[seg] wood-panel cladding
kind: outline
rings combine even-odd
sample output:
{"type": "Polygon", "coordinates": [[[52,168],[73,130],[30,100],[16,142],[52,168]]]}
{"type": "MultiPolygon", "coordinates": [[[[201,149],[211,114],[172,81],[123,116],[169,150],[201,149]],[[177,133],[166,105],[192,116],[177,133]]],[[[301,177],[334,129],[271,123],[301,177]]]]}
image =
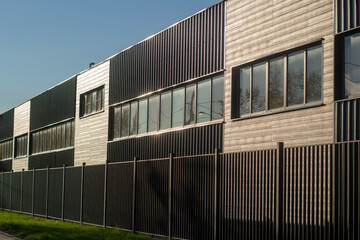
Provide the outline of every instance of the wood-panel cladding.
{"type": "Polygon", "coordinates": [[[14,134],[13,134],[15,137],[29,132],[30,116],[30,101],[28,101],[15,108],[14,113],[14,134]]]}
{"type": "Polygon", "coordinates": [[[340,33],[360,26],[360,0],[335,0],[335,29],[336,33],[340,33]]]}
{"type": "Polygon", "coordinates": [[[30,120],[30,130],[34,130],[66,119],[73,118],[75,113],[75,109],[76,77],[74,77],[50,89],[31,99],[30,120]]]}
{"type": "Polygon", "coordinates": [[[107,61],[93,68],[78,76],[77,80],[76,103],[75,135],[75,165],[81,165],[84,161],[87,165],[98,164],[103,164],[106,162],[108,133],[108,118],[109,82],[109,61],[107,61]],[[104,86],[104,111],[95,114],[80,118],[80,95],[93,89],[100,87],[100,86],[104,86]]]}
{"type": "Polygon", "coordinates": [[[116,162],[131,161],[135,156],[139,159],[147,159],[164,158],[168,157],[171,152],[176,156],[184,156],[206,154],[214,153],[217,147],[222,152],[223,140],[223,123],[205,126],[197,127],[153,135],[127,139],[108,143],[108,162],[116,162]]]}
{"type": "Polygon", "coordinates": [[[0,141],[13,137],[14,118],[14,109],[12,109],[0,115],[0,141]]]}
{"type": "Polygon", "coordinates": [[[110,104],[112,104],[136,97],[149,92],[166,87],[224,69],[224,1],[217,4],[176,24],[148,39],[141,42],[111,58],[110,63],[110,104]]]}
{"type": "Polygon", "coordinates": [[[24,158],[13,159],[12,168],[12,169],[14,172],[21,171],[23,170],[21,169],[28,170],[28,157],[24,157],[24,158]]]}
{"type": "Polygon", "coordinates": [[[225,115],[226,123],[224,127],[224,152],[230,152],[243,150],[271,148],[276,146],[276,142],[283,141],[288,146],[322,143],[333,142],[333,53],[334,49],[333,24],[333,2],[329,0],[315,1],[311,0],[297,1],[247,1],[228,0],[226,18],[226,45],[225,60],[227,69],[267,56],[313,42],[323,38],[323,106],[288,112],[278,113],[271,115],[236,121],[231,121],[231,71],[225,72],[225,115]]]}

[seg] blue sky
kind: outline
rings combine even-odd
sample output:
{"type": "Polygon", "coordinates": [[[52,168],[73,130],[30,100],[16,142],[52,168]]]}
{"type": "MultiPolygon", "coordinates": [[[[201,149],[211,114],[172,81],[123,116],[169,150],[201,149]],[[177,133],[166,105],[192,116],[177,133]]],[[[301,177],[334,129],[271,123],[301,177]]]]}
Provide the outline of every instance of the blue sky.
{"type": "Polygon", "coordinates": [[[0,0],[0,114],[22,103],[62,81],[86,69],[90,62],[98,63],[126,48],[201,10],[218,2],[220,0],[140,0],[136,1],[124,0],[72,0],[55,1],[43,0],[0,0]]]}

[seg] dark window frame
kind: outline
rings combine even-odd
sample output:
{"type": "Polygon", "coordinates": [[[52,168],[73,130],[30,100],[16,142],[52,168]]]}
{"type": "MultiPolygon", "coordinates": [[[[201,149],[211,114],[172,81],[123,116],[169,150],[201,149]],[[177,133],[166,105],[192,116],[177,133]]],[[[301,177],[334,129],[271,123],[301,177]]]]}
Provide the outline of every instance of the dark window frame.
{"type": "MultiPolygon", "coordinates": [[[[231,120],[239,120],[279,113],[291,111],[311,107],[318,106],[323,104],[323,88],[324,66],[324,46],[323,39],[321,39],[316,41],[289,49],[251,61],[235,66],[231,68],[231,120]],[[260,112],[252,113],[251,104],[252,106],[251,95],[250,98],[249,113],[241,116],[239,110],[239,95],[237,89],[239,88],[240,80],[240,69],[249,67],[252,74],[253,69],[253,66],[265,62],[266,64],[266,74],[265,105],[265,110],[260,112]],[[298,51],[303,51],[304,57],[304,76],[303,103],[295,105],[289,106],[288,103],[287,89],[288,77],[287,73],[288,69],[288,56],[293,53],[300,52],[298,51]],[[318,46],[322,48],[322,57],[321,62],[322,66],[321,75],[321,100],[312,102],[307,102],[306,95],[307,74],[306,70],[307,60],[307,50],[318,46]],[[269,109],[269,87],[270,61],[281,58],[282,56],[284,60],[284,100],[282,108],[269,109]]],[[[252,91],[252,75],[250,73],[250,91],[252,91]]]]}
{"type": "Polygon", "coordinates": [[[88,91],[84,93],[80,94],[80,107],[79,116],[80,118],[84,118],[101,112],[104,112],[105,108],[105,85],[102,85],[94,89],[88,91]],[[101,94],[101,99],[99,100],[98,97],[99,89],[101,94]],[[98,111],[98,102],[100,101],[101,108],[98,111]],[[89,105],[89,112],[87,112],[88,107],[89,105]],[[87,100],[90,99],[90,101],[87,100]]]}

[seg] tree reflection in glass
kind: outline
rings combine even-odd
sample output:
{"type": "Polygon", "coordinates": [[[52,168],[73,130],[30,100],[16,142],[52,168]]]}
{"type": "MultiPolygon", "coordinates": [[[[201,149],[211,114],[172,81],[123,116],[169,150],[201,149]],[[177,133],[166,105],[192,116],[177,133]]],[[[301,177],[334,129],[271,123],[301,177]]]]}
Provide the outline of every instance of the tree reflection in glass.
{"type": "Polygon", "coordinates": [[[274,109],[279,108],[284,106],[284,59],[282,56],[281,58],[275,59],[270,61],[269,85],[269,91],[268,89],[269,99],[269,109],[274,109]]]}
{"type": "Polygon", "coordinates": [[[266,86],[266,63],[261,63],[253,66],[252,88],[252,112],[254,113],[258,112],[266,110],[265,109],[265,104],[266,90],[265,92],[266,86]]]}
{"type": "Polygon", "coordinates": [[[344,93],[345,97],[358,96],[360,93],[360,33],[358,33],[344,38],[345,58],[345,69],[344,82],[345,86],[344,87],[344,93]]]}
{"type": "Polygon", "coordinates": [[[197,85],[194,84],[186,86],[186,92],[185,111],[185,125],[194,124],[195,122],[195,117],[196,111],[195,113],[196,105],[196,99],[195,92],[196,86],[197,85]]]}
{"type": "Polygon", "coordinates": [[[248,68],[244,68],[240,69],[240,87],[239,92],[240,112],[240,116],[245,114],[249,114],[250,112],[250,67],[246,67],[248,68]]]}
{"type": "Polygon", "coordinates": [[[304,103],[304,53],[305,52],[301,51],[288,55],[288,69],[287,96],[288,106],[296,105],[304,103]]]}

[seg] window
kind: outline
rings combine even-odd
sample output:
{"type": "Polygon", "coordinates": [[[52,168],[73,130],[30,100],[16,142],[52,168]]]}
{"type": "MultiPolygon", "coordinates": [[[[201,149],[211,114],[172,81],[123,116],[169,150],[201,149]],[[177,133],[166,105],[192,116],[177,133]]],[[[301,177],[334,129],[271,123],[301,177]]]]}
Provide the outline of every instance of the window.
{"type": "Polygon", "coordinates": [[[104,109],[104,86],[101,87],[86,93],[80,95],[80,117],[81,117],[94,113],[101,111],[104,109]]]}
{"type": "Polygon", "coordinates": [[[26,133],[25,135],[20,136],[15,138],[15,157],[22,157],[27,155],[27,147],[28,143],[27,141],[28,137],[26,133]]]}
{"type": "Polygon", "coordinates": [[[111,108],[112,114],[112,139],[120,138],[164,130],[174,128],[182,127],[210,121],[223,119],[224,105],[224,75],[217,75],[217,76],[171,89],[154,95],[137,100],[131,101],[111,108]]]}
{"type": "MultiPolygon", "coordinates": [[[[74,145],[74,120],[63,123],[43,129],[31,133],[31,152],[32,154],[70,147],[74,145]]],[[[17,150],[18,152],[17,144],[18,142],[16,142],[16,156],[19,156],[17,150]]],[[[26,155],[27,148],[24,154],[26,155]]],[[[27,134],[26,137],[26,143],[27,141],[27,134]]],[[[17,141],[17,137],[16,140],[17,141]]]]}
{"type": "Polygon", "coordinates": [[[277,54],[273,56],[265,58],[243,66],[233,68],[232,73],[232,118],[239,118],[245,116],[259,115],[268,112],[280,111],[287,108],[295,106],[305,106],[312,103],[321,102],[322,96],[322,47],[318,41],[306,48],[298,48],[283,54],[277,54]]]}
{"type": "Polygon", "coordinates": [[[13,140],[9,140],[1,142],[0,143],[0,160],[12,158],[13,154],[13,140]]]}
{"type": "Polygon", "coordinates": [[[344,37],[344,76],[343,74],[344,82],[344,97],[352,97],[360,95],[360,33],[356,33],[349,36],[344,37]]]}

